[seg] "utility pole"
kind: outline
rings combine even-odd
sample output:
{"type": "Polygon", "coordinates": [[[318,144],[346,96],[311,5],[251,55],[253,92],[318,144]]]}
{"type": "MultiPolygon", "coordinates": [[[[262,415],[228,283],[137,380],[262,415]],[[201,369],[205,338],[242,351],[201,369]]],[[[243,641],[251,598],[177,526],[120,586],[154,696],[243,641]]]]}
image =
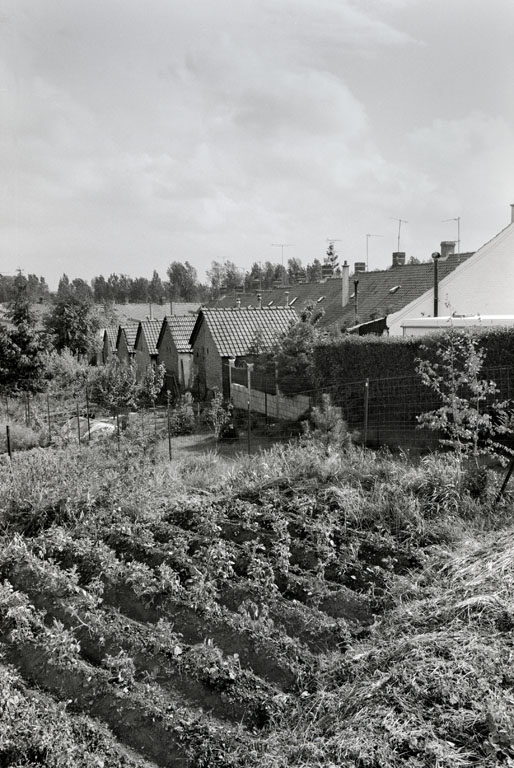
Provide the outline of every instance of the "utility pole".
{"type": "Polygon", "coordinates": [[[380,234],[366,234],[366,271],[369,271],[369,238],[374,237],[384,237],[380,234]]]}
{"type": "Polygon", "coordinates": [[[282,280],[284,280],[284,248],[290,247],[294,247],[294,244],[282,243],[274,243],[270,245],[273,247],[280,247],[281,249],[281,255],[282,275],[282,280]]]}
{"type": "Polygon", "coordinates": [[[397,243],[398,243],[397,247],[397,251],[400,252],[400,241],[401,227],[402,223],[406,224],[409,222],[406,220],[404,220],[400,218],[390,217],[391,220],[394,220],[398,222],[398,230],[397,243]]]}
{"type": "Polygon", "coordinates": [[[442,221],[444,223],[452,221],[456,221],[457,223],[457,254],[460,254],[460,216],[456,217],[450,218],[442,221]]]}

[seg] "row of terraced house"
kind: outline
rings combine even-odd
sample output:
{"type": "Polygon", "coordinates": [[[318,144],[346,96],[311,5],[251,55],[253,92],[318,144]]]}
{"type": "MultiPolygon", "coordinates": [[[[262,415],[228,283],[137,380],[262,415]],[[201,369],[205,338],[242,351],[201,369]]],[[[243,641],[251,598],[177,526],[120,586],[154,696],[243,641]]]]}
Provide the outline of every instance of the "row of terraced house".
{"type": "Polygon", "coordinates": [[[367,271],[365,263],[356,263],[352,272],[345,261],[338,276],[329,276],[320,282],[300,284],[251,293],[231,292],[206,307],[196,307],[184,315],[172,314],[156,319],[147,318],[137,322],[123,321],[118,327],[105,329],[103,348],[104,363],[115,354],[121,362],[135,361],[140,376],[148,365],[164,363],[167,374],[167,388],[178,393],[194,388],[198,396],[205,397],[215,388],[220,388],[227,397],[231,395],[230,363],[237,365],[247,358],[257,336],[262,347],[268,345],[297,318],[308,303],[323,309],[319,327],[363,335],[369,333],[399,335],[429,332],[449,323],[457,325],[511,325],[514,320],[514,205],[509,225],[474,253],[459,253],[452,241],[443,241],[436,259],[417,264],[406,264],[403,252],[393,253],[392,264],[387,270],[367,271]]]}

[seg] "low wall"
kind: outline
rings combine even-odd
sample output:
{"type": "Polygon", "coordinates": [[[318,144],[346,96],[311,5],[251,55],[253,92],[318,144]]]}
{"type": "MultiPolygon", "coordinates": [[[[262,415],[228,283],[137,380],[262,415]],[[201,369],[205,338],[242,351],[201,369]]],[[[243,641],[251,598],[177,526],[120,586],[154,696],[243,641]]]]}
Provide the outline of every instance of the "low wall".
{"type": "MultiPolygon", "coordinates": [[[[286,397],[279,392],[275,395],[267,394],[259,390],[252,389],[250,406],[252,412],[267,414],[269,418],[281,420],[293,421],[298,419],[309,410],[311,404],[309,396],[303,395],[297,395],[293,397],[286,397]]],[[[231,397],[234,407],[247,410],[249,397],[247,387],[233,382],[231,388],[231,397]]]]}

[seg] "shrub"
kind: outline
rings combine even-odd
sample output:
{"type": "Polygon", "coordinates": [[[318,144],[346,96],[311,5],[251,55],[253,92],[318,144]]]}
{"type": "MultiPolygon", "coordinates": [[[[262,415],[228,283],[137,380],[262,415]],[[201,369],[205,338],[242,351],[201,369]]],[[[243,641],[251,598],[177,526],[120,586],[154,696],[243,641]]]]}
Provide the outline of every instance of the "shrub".
{"type": "MultiPolygon", "coordinates": [[[[29,427],[15,423],[9,423],[11,447],[12,451],[21,450],[27,450],[42,445],[44,437],[43,433],[36,432],[29,427]]],[[[6,423],[0,421],[0,452],[7,452],[6,423]]]]}
{"type": "Polygon", "coordinates": [[[231,403],[224,404],[223,396],[219,389],[215,389],[214,397],[212,398],[207,416],[207,422],[212,427],[216,441],[223,437],[223,433],[227,430],[232,419],[232,413],[233,407],[231,403]]]}
{"type": "Polygon", "coordinates": [[[193,397],[189,392],[182,396],[178,405],[172,412],[170,416],[170,431],[172,435],[183,435],[192,434],[196,426],[195,416],[193,406],[193,397]]]}

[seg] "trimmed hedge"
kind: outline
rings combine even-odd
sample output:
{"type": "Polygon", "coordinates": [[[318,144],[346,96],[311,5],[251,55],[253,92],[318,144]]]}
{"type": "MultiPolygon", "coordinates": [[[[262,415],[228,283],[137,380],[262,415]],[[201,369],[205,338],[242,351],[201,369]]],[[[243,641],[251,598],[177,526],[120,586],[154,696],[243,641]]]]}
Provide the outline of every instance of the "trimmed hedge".
{"type": "MultiPolygon", "coordinates": [[[[392,378],[416,376],[416,359],[428,355],[421,348],[435,349],[444,336],[444,332],[420,337],[382,337],[370,336],[362,337],[347,335],[338,340],[317,346],[314,351],[314,373],[317,387],[323,388],[341,381],[345,382],[392,378]]],[[[508,367],[514,370],[514,329],[495,328],[493,329],[472,331],[473,337],[477,338],[482,348],[486,351],[484,369],[508,367]]],[[[454,329],[458,332],[464,329],[454,329]]]]}

